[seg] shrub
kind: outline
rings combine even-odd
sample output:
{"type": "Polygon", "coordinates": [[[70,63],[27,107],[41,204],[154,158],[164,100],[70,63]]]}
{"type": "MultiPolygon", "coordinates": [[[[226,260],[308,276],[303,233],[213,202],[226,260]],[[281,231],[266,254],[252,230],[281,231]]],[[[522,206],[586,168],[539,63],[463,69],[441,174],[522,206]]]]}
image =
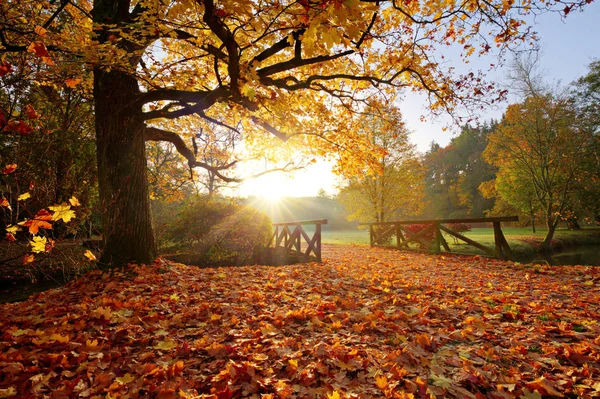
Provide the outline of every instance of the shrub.
{"type": "Polygon", "coordinates": [[[163,244],[161,252],[171,252],[170,259],[184,263],[205,266],[254,264],[259,262],[264,248],[268,246],[272,230],[271,221],[264,213],[243,205],[232,199],[205,196],[196,199],[184,206],[176,217],[170,221],[163,221],[159,241],[163,244]]]}

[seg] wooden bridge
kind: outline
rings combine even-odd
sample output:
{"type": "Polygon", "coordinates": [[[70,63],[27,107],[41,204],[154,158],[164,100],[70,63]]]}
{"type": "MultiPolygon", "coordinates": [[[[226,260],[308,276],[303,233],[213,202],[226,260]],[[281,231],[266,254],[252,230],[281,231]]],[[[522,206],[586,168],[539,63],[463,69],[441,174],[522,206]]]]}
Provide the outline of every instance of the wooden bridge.
{"type": "Polygon", "coordinates": [[[270,246],[273,252],[273,264],[285,264],[314,261],[321,262],[321,239],[322,225],[328,224],[326,219],[310,220],[273,223],[274,231],[270,246]],[[311,238],[302,227],[306,225],[315,225],[315,231],[311,238]]]}
{"type": "Polygon", "coordinates": [[[370,246],[389,247],[406,250],[425,250],[436,253],[447,252],[453,252],[444,237],[444,233],[464,242],[482,251],[486,254],[501,259],[512,259],[512,252],[501,230],[501,222],[511,222],[518,221],[518,216],[508,217],[473,218],[461,219],[447,219],[419,220],[384,222],[366,223],[361,225],[368,225],[370,234],[370,246]],[[492,223],[494,234],[494,249],[482,244],[452,229],[448,224],[473,224],[475,223],[492,223]],[[419,229],[414,229],[414,225],[421,225],[419,229]]]}

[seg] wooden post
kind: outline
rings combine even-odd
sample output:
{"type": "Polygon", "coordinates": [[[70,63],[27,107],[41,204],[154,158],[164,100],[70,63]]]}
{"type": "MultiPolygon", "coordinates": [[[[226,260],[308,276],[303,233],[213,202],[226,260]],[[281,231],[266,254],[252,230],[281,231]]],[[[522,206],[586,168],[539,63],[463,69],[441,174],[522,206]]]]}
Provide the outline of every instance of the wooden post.
{"type": "Polygon", "coordinates": [[[321,252],[321,226],[323,226],[319,223],[317,223],[316,226],[315,237],[314,235],[313,240],[317,241],[315,243],[315,250],[317,261],[317,262],[321,262],[322,261],[321,252]]]}
{"type": "Polygon", "coordinates": [[[399,250],[401,248],[404,240],[403,241],[403,236],[402,231],[399,224],[397,224],[395,225],[396,231],[396,239],[397,241],[396,246],[399,250]]]}
{"type": "Polygon", "coordinates": [[[440,249],[442,238],[442,234],[440,230],[440,224],[441,223],[438,222],[434,223],[435,234],[434,247],[435,254],[436,253],[440,253],[441,251],[441,247],[440,249]]]}
{"type": "Polygon", "coordinates": [[[495,249],[495,257],[502,259],[512,259],[512,252],[509,245],[504,236],[500,226],[500,222],[493,222],[494,233],[495,249]]]}

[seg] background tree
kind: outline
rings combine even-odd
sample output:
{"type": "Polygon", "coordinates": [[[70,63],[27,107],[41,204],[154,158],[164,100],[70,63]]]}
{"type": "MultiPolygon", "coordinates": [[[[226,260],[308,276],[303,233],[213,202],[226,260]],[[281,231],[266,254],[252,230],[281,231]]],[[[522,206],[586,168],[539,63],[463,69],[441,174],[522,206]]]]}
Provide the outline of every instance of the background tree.
{"type": "Polygon", "coordinates": [[[528,79],[534,70],[534,64],[517,60],[513,69],[523,77],[520,81],[524,87],[529,87],[528,95],[522,103],[510,105],[497,129],[489,136],[489,143],[484,155],[488,161],[499,168],[496,180],[496,189],[503,199],[524,211],[532,211],[537,206],[531,206],[528,202],[532,195],[534,200],[543,211],[546,225],[548,229],[546,236],[541,245],[541,250],[549,250],[555,230],[561,218],[567,218],[572,207],[577,182],[584,177],[583,159],[589,155],[587,151],[591,138],[590,132],[582,123],[573,101],[570,97],[546,91],[541,85],[533,84],[534,79],[528,79]]]}
{"type": "Polygon", "coordinates": [[[426,170],[426,197],[428,201],[428,206],[423,212],[423,218],[446,218],[481,217],[493,206],[493,199],[489,199],[483,196],[478,188],[481,183],[494,177],[495,169],[483,160],[482,154],[487,144],[487,138],[497,123],[493,121],[475,126],[466,125],[462,126],[459,135],[453,138],[447,146],[443,148],[433,142],[430,149],[422,159],[426,170]]]}
{"type": "MultiPolygon", "coordinates": [[[[436,48],[457,42],[465,49],[464,55],[489,52],[492,43],[502,49],[526,39],[528,30],[523,27],[522,14],[552,8],[556,3],[527,1],[518,4],[497,0],[491,2],[431,0],[421,3],[316,0],[247,2],[202,0],[186,1],[77,0],[57,2],[22,1],[0,3],[0,40],[2,53],[27,53],[43,74],[60,72],[72,82],[81,71],[74,69],[72,63],[55,62],[59,52],[74,55],[92,71],[99,189],[105,244],[102,263],[120,265],[130,261],[151,262],[157,254],[151,221],[144,141],[149,139],[173,142],[192,166],[211,170],[225,180],[230,179],[223,170],[197,161],[177,131],[158,129],[153,123],[196,115],[211,121],[220,116],[230,121],[242,119],[247,143],[269,140],[267,134],[303,147],[310,147],[318,155],[338,156],[350,165],[351,154],[371,151],[367,142],[346,123],[351,115],[374,91],[384,96],[406,86],[429,94],[432,110],[451,110],[457,104],[485,92],[488,86],[469,76],[458,80],[435,61],[436,48]]],[[[558,3],[565,14],[587,1],[558,3]]],[[[2,71],[10,70],[11,65],[3,62],[2,71]]]]}
{"type": "Polygon", "coordinates": [[[409,143],[409,132],[403,121],[399,109],[389,106],[384,114],[376,114],[366,115],[363,119],[360,128],[373,144],[382,150],[374,162],[366,165],[362,175],[349,174],[345,176],[345,182],[340,189],[339,198],[348,211],[350,220],[357,220],[361,222],[381,222],[403,218],[419,213],[424,205],[423,176],[423,170],[414,150],[414,146],[409,143]]]}

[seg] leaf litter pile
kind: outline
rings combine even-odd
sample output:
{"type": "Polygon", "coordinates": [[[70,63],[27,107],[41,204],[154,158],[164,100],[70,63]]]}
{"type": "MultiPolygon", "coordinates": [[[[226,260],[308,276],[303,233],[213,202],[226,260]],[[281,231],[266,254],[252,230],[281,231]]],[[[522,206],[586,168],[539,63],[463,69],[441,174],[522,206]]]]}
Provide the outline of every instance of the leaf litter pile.
{"type": "Polygon", "coordinates": [[[46,397],[51,398],[350,398],[495,398],[600,397],[600,268],[576,266],[528,266],[477,257],[431,256],[360,247],[331,246],[324,263],[273,267],[260,266],[206,269],[159,261],[149,266],[135,266],[127,272],[107,273],[93,272],[69,284],[17,304],[0,306],[0,398],[46,397]]]}

